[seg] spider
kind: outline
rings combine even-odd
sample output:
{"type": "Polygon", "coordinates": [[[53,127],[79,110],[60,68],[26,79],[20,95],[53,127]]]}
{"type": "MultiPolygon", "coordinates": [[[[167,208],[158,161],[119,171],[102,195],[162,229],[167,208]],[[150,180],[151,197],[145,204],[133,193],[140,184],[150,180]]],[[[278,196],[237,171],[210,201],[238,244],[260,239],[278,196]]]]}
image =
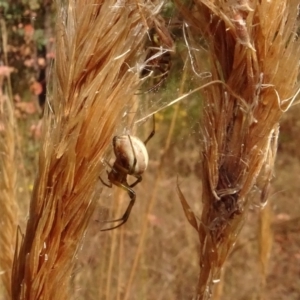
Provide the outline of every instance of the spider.
{"type": "Polygon", "coordinates": [[[111,170],[107,172],[109,183],[104,182],[101,177],[99,177],[100,181],[106,186],[110,188],[115,185],[126,190],[130,198],[130,202],[125,212],[122,217],[114,220],[104,221],[106,223],[122,222],[115,226],[103,229],[101,231],[111,230],[122,226],[128,219],[136,199],[136,194],[132,188],[142,181],[142,174],[147,168],[149,159],[146,145],[155,133],[155,118],[153,114],[153,129],[145,141],[141,141],[138,137],[129,135],[115,136],[112,141],[114,152],[116,159],[112,166],[106,161],[111,170]],[[135,177],[136,181],[129,185],[127,181],[127,176],[129,175],[135,177]]]}

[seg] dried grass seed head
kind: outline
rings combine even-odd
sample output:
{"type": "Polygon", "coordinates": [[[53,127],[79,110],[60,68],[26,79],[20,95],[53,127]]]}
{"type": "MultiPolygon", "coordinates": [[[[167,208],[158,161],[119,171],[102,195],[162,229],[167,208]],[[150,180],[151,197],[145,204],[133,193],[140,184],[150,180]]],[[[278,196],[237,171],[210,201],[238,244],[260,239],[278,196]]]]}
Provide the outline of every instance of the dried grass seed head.
{"type": "Polygon", "coordinates": [[[151,17],[157,6],[150,1],[146,1],[143,6],[137,7],[137,2],[133,0],[117,6],[114,0],[96,0],[91,4],[84,0],[72,1],[57,1],[56,57],[55,61],[51,105],[52,111],[45,111],[43,145],[40,150],[39,170],[34,188],[26,231],[20,251],[15,260],[13,275],[13,298],[18,299],[24,295],[24,299],[67,299],[71,296],[69,281],[74,263],[74,258],[84,235],[87,225],[96,203],[95,188],[99,172],[105,167],[100,163],[103,159],[126,107],[132,106],[133,96],[140,81],[138,72],[133,72],[129,69],[144,59],[143,48],[147,30],[142,21],[141,9],[146,19],[151,17]]]}

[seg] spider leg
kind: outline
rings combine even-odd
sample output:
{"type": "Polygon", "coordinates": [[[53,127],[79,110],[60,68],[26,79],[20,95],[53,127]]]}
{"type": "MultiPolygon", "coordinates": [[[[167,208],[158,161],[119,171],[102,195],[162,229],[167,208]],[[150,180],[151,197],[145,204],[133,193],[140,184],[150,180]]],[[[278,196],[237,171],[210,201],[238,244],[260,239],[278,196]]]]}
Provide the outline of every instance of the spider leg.
{"type": "Polygon", "coordinates": [[[148,137],[144,142],[145,146],[149,141],[155,134],[155,115],[153,115],[153,127],[151,132],[148,137]]]}
{"type": "Polygon", "coordinates": [[[132,165],[128,171],[127,169],[127,174],[131,174],[135,172],[134,171],[136,166],[137,161],[135,152],[132,142],[130,135],[128,135],[128,136],[131,146],[134,158],[133,164],[132,165]]]}
{"type": "Polygon", "coordinates": [[[130,198],[131,199],[129,204],[125,212],[121,218],[107,221],[103,221],[103,223],[110,223],[117,222],[121,222],[121,223],[115,226],[109,228],[101,229],[101,231],[106,231],[114,229],[119,227],[123,225],[128,219],[130,215],[131,211],[136,199],[136,195],[135,193],[130,187],[123,184],[115,184],[127,190],[130,198]]]}
{"type": "MultiPolygon", "coordinates": [[[[123,172],[124,174],[129,175],[130,175],[136,178],[136,181],[130,185],[128,185],[129,188],[131,188],[135,186],[140,182],[142,181],[142,176],[140,175],[131,174],[129,173],[133,170],[129,170],[120,165],[117,165],[118,170],[123,172]]],[[[107,186],[112,187],[112,183],[109,184],[111,185],[106,184],[99,176],[99,178],[103,184],[107,186]]],[[[125,185],[124,186],[113,183],[116,185],[126,189],[127,190],[128,190],[127,186],[125,185]]],[[[114,171],[114,169],[112,166],[112,171],[114,171]]],[[[108,172],[107,172],[108,174],[110,173],[108,172]]],[[[136,162],[135,163],[136,165],[136,162]]]]}
{"type": "MultiPolygon", "coordinates": [[[[98,177],[99,179],[102,183],[104,185],[110,188],[112,188],[112,184],[111,182],[107,183],[101,178],[101,176],[98,177]]],[[[112,169],[113,172],[114,170],[114,169],[112,165],[106,160],[105,159],[105,163],[112,169]]],[[[107,176],[109,176],[109,173],[106,169],[107,176]]]]}
{"type": "Polygon", "coordinates": [[[130,185],[128,186],[131,188],[132,188],[142,181],[142,176],[140,175],[134,175],[132,176],[136,177],[137,180],[133,183],[130,185]]]}
{"type": "Polygon", "coordinates": [[[99,179],[102,183],[104,185],[110,188],[112,188],[112,183],[111,182],[107,183],[101,178],[101,176],[98,177],[99,179]]]}

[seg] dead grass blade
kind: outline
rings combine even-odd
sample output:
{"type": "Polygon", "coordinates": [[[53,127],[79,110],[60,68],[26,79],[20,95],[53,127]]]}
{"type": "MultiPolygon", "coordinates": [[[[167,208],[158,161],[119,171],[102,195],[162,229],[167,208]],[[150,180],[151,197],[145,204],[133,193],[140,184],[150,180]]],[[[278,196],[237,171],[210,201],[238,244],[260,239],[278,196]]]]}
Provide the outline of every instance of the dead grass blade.
{"type": "Polygon", "coordinates": [[[9,90],[8,85],[10,85],[7,79],[10,75],[12,69],[6,66],[1,66],[0,69],[0,175],[0,201],[1,213],[0,217],[2,230],[0,230],[0,262],[1,274],[0,278],[2,282],[7,299],[11,298],[11,285],[10,287],[12,269],[15,247],[16,236],[18,217],[18,206],[16,200],[16,177],[17,167],[15,161],[15,127],[14,112],[11,99],[10,98],[7,91],[9,90]]]}
{"type": "MultiPolygon", "coordinates": [[[[219,280],[220,270],[235,242],[246,215],[253,190],[258,187],[262,187],[261,196],[264,202],[272,175],[276,151],[275,145],[278,137],[278,123],[281,116],[292,104],[299,89],[298,83],[300,50],[298,36],[297,1],[286,1],[276,0],[271,2],[266,0],[250,2],[244,1],[238,3],[222,1],[194,0],[191,9],[178,2],[178,6],[182,13],[188,29],[189,51],[195,59],[191,62],[194,70],[200,70],[203,65],[203,53],[206,53],[209,63],[205,66],[211,73],[211,81],[222,80],[226,85],[212,85],[206,88],[204,93],[205,97],[203,121],[203,192],[202,196],[203,210],[199,227],[200,253],[200,273],[197,292],[197,299],[210,299],[212,283],[219,280]],[[200,42],[199,36],[205,37],[205,45],[200,42]]],[[[199,86],[203,85],[203,78],[199,77],[199,86]]]]}
{"type": "Polygon", "coordinates": [[[191,209],[184,196],[179,186],[179,184],[177,181],[177,192],[181,202],[182,207],[184,211],[186,217],[189,222],[192,226],[193,227],[198,231],[198,226],[197,221],[195,215],[191,209]]]}
{"type": "Polygon", "coordinates": [[[143,18],[151,20],[151,16],[158,10],[151,0],[139,4],[134,0],[120,3],[112,0],[90,2],[83,0],[75,1],[57,1],[56,55],[51,92],[48,98],[48,105],[43,124],[43,143],[40,151],[38,172],[31,201],[28,223],[20,251],[14,262],[13,279],[13,299],[71,299],[69,283],[78,249],[82,240],[90,217],[98,197],[95,193],[99,172],[105,168],[101,162],[111,142],[113,136],[123,117],[131,109],[133,96],[139,83],[139,71],[144,60],[143,45],[147,28],[143,18]]]}

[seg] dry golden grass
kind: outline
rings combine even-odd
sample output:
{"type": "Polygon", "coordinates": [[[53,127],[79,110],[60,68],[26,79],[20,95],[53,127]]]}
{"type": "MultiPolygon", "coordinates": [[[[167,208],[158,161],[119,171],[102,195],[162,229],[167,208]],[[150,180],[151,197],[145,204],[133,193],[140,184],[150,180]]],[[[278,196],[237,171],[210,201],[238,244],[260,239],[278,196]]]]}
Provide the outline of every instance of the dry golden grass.
{"type": "Polygon", "coordinates": [[[3,19],[0,20],[2,38],[2,47],[4,54],[4,59],[6,66],[1,66],[0,69],[0,175],[0,194],[1,222],[2,230],[0,230],[0,269],[0,286],[3,286],[3,293],[8,300],[11,296],[11,274],[14,255],[18,215],[18,207],[16,201],[16,178],[17,170],[15,158],[15,145],[16,143],[15,124],[10,79],[10,75],[13,70],[12,68],[7,67],[7,36],[6,25],[3,19]]]}
{"type": "Polygon", "coordinates": [[[158,10],[158,6],[150,1],[126,1],[121,5],[112,0],[91,2],[83,1],[57,1],[56,56],[52,79],[53,82],[43,123],[43,139],[39,159],[39,168],[30,205],[29,217],[25,234],[20,250],[14,262],[13,275],[13,299],[70,299],[70,281],[77,251],[80,246],[90,217],[95,205],[95,188],[99,174],[105,167],[102,161],[116,129],[119,125],[125,112],[128,113],[133,105],[133,96],[139,83],[139,75],[145,55],[143,48],[148,23],[158,10]]]}
{"type": "MultiPolygon", "coordinates": [[[[15,247],[18,213],[18,207],[16,201],[15,189],[17,168],[15,161],[15,127],[13,107],[9,95],[3,92],[7,89],[7,84],[3,85],[5,76],[1,73],[0,78],[0,142],[0,196],[1,218],[1,225],[4,229],[0,231],[0,258],[1,274],[0,278],[2,282],[7,299],[11,298],[11,273],[15,247]]],[[[7,67],[1,67],[2,69],[7,67]]]]}
{"type": "MultiPolygon", "coordinates": [[[[211,80],[216,83],[205,87],[205,107],[203,119],[203,161],[201,177],[204,191],[191,169],[185,179],[177,179],[177,173],[183,172],[182,159],[190,165],[199,160],[198,142],[186,142],[194,133],[175,143],[179,115],[185,111],[176,106],[166,135],[158,124],[157,133],[165,143],[149,142],[151,161],[142,183],[136,187],[137,202],[128,222],[118,230],[100,233],[101,225],[92,221],[84,245],[83,240],[89,220],[99,200],[105,197],[96,192],[98,186],[102,189],[97,176],[107,168],[103,163],[113,135],[131,122],[135,106],[134,94],[139,84],[139,75],[145,56],[143,46],[147,28],[158,9],[153,2],[126,1],[120,6],[111,0],[95,2],[93,6],[81,0],[76,2],[58,1],[57,55],[44,123],[43,143],[40,151],[39,170],[32,198],[26,232],[14,262],[12,292],[12,299],[189,299],[196,294],[198,299],[210,298],[212,281],[223,280],[213,299],[248,299],[264,294],[255,291],[271,285],[267,281],[268,269],[273,262],[269,259],[273,240],[271,206],[265,205],[268,198],[277,148],[278,120],[292,103],[297,89],[298,64],[300,47],[296,37],[296,1],[255,2],[247,3],[196,1],[191,9],[179,6],[189,27],[185,27],[186,39],[193,70],[193,82],[203,87],[202,69],[212,72],[211,80]],[[265,208],[258,217],[257,211],[250,211],[250,225],[244,227],[243,238],[231,257],[242,256],[242,267],[230,269],[239,270],[239,284],[226,282],[231,275],[223,267],[242,227],[251,204],[265,208]],[[176,195],[176,180],[179,196],[186,216],[194,228],[188,226],[176,195]],[[197,253],[200,254],[200,272],[196,292],[198,265],[197,253]],[[198,232],[200,247],[196,241],[194,227],[198,232]],[[207,44],[199,43],[200,37],[204,37],[207,44]],[[202,211],[200,223],[196,211],[202,211]],[[248,234],[254,231],[258,236],[253,237],[248,234]]],[[[10,242],[13,248],[16,215],[8,219],[13,229],[1,232],[6,249],[2,260],[11,268],[10,242]]],[[[128,204],[127,192],[116,188],[115,200],[128,204]]],[[[112,215],[119,217],[124,207],[119,207],[112,215]]],[[[183,77],[180,94],[188,80],[183,77]]],[[[8,144],[4,150],[11,153],[12,147],[8,144]]],[[[3,276],[6,287],[10,279],[3,276]]]]}
{"type": "MultiPolygon", "coordinates": [[[[215,84],[205,89],[203,125],[203,191],[201,199],[203,206],[202,216],[198,229],[200,244],[200,271],[197,295],[197,299],[206,299],[210,297],[212,283],[219,280],[220,270],[235,242],[246,216],[251,199],[260,193],[260,205],[264,205],[268,197],[268,191],[273,173],[274,162],[277,148],[278,122],[283,113],[292,105],[299,88],[297,81],[299,70],[300,45],[296,33],[298,28],[297,15],[297,1],[258,1],[250,2],[244,1],[239,3],[222,1],[194,0],[192,8],[188,9],[178,4],[189,26],[188,30],[191,47],[193,70],[199,70],[203,64],[202,51],[193,51],[192,49],[201,49],[202,44],[197,44],[200,35],[205,38],[212,80],[222,80],[227,86],[215,84]]],[[[262,249],[261,258],[266,262],[267,249],[262,249]]],[[[199,85],[203,85],[203,80],[200,76],[199,85]]]]}

